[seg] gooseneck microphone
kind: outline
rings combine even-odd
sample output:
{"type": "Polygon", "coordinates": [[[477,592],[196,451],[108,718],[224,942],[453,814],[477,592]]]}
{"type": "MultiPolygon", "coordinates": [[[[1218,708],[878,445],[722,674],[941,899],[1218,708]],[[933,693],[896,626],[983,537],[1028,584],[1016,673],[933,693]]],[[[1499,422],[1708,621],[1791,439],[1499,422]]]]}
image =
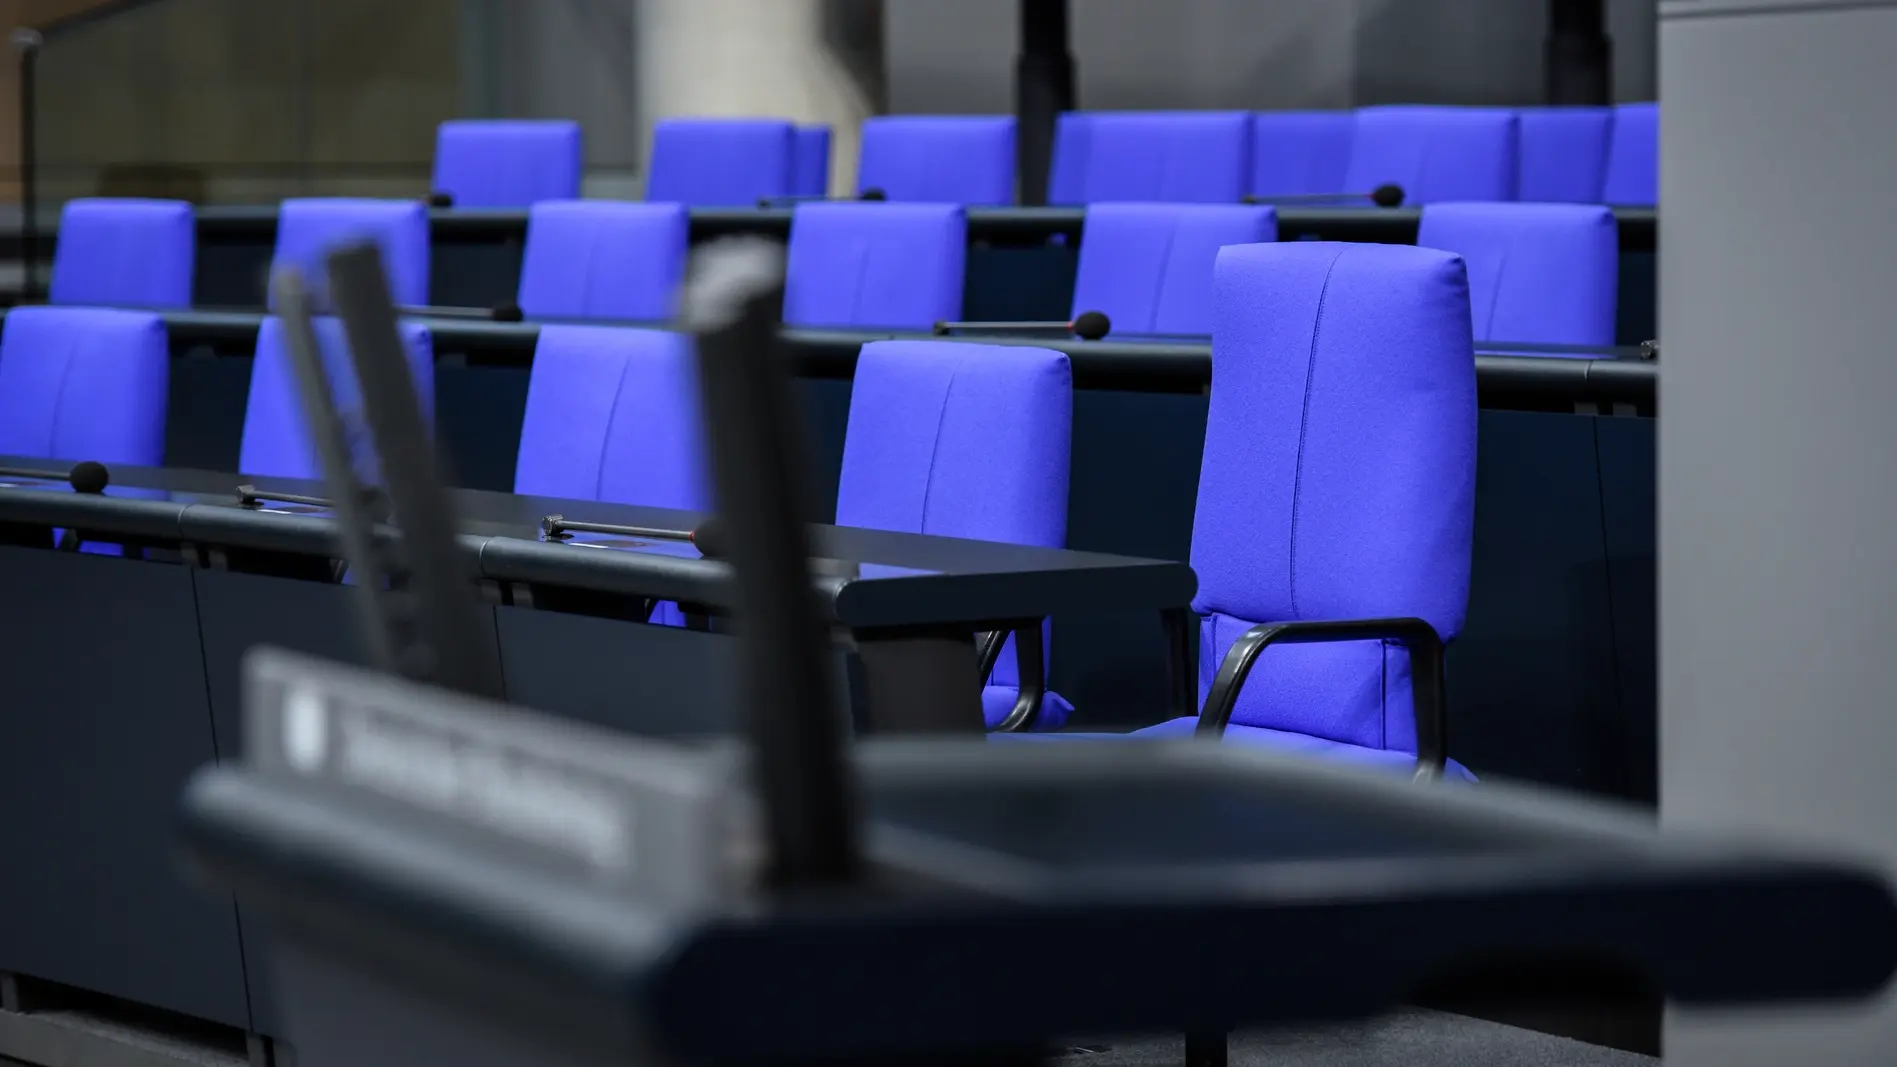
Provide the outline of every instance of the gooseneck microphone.
{"type": "Polygon", "coordinates": [[[998,334],[1054,333],[1070,334],[1083,340],[1096,341],[1105,337],[1111,330],[1111,320],[1104,312],[1090,310],[1082,313],[1069,322],[1048,321],[938,321],[932,330],[937,336],[960,332],[998,334]]]}
{"type": "Polygon", "coordinates": [[[1379,208],[1393,208],[1403,205],[1405,194],[1403,188],[1395,183],[1386,183],[1367,193],[1301,194],[1275,195],[1246,195],[1242,201],[1247,204],[1266,205],[1334,204],[1367,199],[1379,208]]]}
{"type": "Polygon", "coordinates": [[[17,468],[0,468],[0,477],[27,478],[46,481],[66,481],[75,493],[99,495],[110,483],[109,471],[104,465],[93,461],[83,461],[75,464],[66,472],[17,468]]]}
{"type": "Polygon", "coordinates": [[[691,543],[706,559],[720,559],[724,556],[725,536],[723,523],[714,515],[690,530],[598,523],[570,520],[557,513],[544,516],[539,524],[546,540],[563,541],[575,533],[590,533],[603,535],[691,543]]]}

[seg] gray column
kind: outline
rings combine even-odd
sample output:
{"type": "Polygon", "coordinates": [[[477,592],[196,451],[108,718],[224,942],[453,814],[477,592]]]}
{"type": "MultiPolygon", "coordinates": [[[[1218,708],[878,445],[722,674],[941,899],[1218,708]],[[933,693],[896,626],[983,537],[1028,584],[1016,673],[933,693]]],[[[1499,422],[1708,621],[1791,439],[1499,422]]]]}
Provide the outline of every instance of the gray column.
{"type": "MultiPolygon", "coordinates": [[[[1664,349],[1660,424],[1660,521],[1662,818],[1671,827],[1732,827],[1860,853],[1897,870],[1897,702],[1893,701],[1892,619],[1897,597],[1897,202],[1889,193],[1897,184],[1897,0],[1663,0],[1660,6],[1660,78],[1663,119],[1660,323],[1664,349]]],[[[1667,1022],[1667,1061],[1686,1067],[1897,1063],[1897,1007],[1888,996],[1870,1007],[1720,1016],[1676,1010],[1667,1022]]]]}

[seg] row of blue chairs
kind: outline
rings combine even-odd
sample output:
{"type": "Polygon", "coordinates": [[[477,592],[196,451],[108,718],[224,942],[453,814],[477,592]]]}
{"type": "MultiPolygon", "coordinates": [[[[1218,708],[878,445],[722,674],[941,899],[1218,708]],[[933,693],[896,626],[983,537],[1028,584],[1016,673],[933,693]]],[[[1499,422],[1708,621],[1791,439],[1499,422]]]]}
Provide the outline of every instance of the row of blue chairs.
{"type": "MultiPolygon", "coordinates": [[[[1069,112],[1059,120],[1047,202],[1074,206],[1109,201],[1238,202],[1246,198],[1363,195],[1386,183],[1400,185],[1411,205],[1468,199],[1654,205],[1657,195],[1658,109],[1653,103],[1611,108],[1500,108],[1397,106],[1326,112],[1069,112]]],[[[776,119],[672,119],[655,125],[647,173],[646,199],[698,206],[750,206],[767,199],[823,196],[829,184],[830,130],[776,119]]],[[[1004,205],[1016,202],[1016,126],[1012,116],[903,116],[871,117],[862,126],[856,192],[879,191],[889,200],[1004,205]]],[[[439,126],[433,186],[461,207],[520,207],[581,195],[582,131],[574,121],[463,121],[439,126]]]]}
{"type": "MultiPolygon", "coordinates": [[[[1423,208],[1419,244],[1458,253],[1468,262],[1478,341],[1603,347],[1614,341],[1619,261],[1616,225],[1610,209],[1597,205],[1496,203],[1443,204],[1423,208]]],[[[791,229],[785,321],[800,326],[923,330],[961,318],[966,247],[964,210],[954,204],[800,204],[791,229]]],[[[1072,311],[1103,311],[1121,335],[1202,335],[1210,331],[1211,264],[1221,246],[1276,240],[1275,209],[1245,204],[1097,204],[1087,210],[1072,311]]],[[[530,318],[652,321],[668,319],[687,255],[688,217],[680,204],[545,200],[530,209],[517,304],[530,318]]],[[[65,208],[49,294],[54,303],[179,308],[190,304],[194,231],[189,206],[178,202],[81,200],[65,208]]],[[[396,299],[407,306],[427,304],[430,232],[425,208],[411,201],[286,200],[281,208],[275,260],[306,264],[345,236],[371,236],[381,245],[396,299]]]]}
{"type": "MultiPolygon", "coordinates": [[[[1216,253],[1211,300],[1214,374],[1191,558],[1199,577],[1201,698],[1235,639],[1257,622],[1419,616],[1448,640],[1460,629],[1467,599],[1474,507],[1476,404],[1467,274],[1453,253],[1407,246],[1300,242],[1229,245],[1216,253]]],[[[1065,540],[1073,396],[1068,358],[1051,349],[921,339],[866,344],[855,372],[836,522],[881,529],[1057,547],[1065,540]]],[[[540,332],[513,488],[519,493],[701,510],[709,503],[689,341],[684,335],[627,327],[551,326],[540,332]]],[[[9,313],[0,336],[0,454],[155,466],[162,458],[169,361],[163,321],[150,311],[28,306],[9,313]]],[[[1226,736],[1379,765],[1404,766],[1415,749],[1408,653],[1381,640],[1268,648],[1239,700],[1226,736]]],[[[298,413],[279,320],[268,319],[259,335],[241,448],[243,474],[314,478],[319,472],[298,413]]],[[[429,329],[408,320],[401,329],[425,411],[433,411],[429,329]]],[[[990,725],[1004,721],[1019,697],[1012,659],[1005,652],[983,696],[990,725]]],[[[353,391],[340,324],[321,320],[318,340],[344,405],[353,391]]],[[[1060,727],[1073,709],[1049,692],[1030,725],[1040,733],[1060,727]]],[[[1190,716],[1151,728],[1161,735],[1193,729],[1190,716]]]]}

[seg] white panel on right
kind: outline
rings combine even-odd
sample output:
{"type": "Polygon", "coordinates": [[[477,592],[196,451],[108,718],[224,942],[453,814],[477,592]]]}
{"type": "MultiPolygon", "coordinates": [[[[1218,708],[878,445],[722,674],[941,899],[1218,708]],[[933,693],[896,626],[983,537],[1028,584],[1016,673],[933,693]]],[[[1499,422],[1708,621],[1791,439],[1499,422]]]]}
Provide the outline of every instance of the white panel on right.
{"type": "MultiPolygon", "coordinates": [[[[1662,180],[1660,318],[1664,348],[1660,423],[1661,791],[1663,820],[1671,827],[1729,827],[1869,856],[1897,872],[1897,468],[1897,127],[1897,1],[1669,0],[1661,5],[1662,180]]],[[[1897,1062],[1897,1002],[1888,996],[1869,1005],[1723,1014],[1677,1011],[1668,1017],[1666,1062],[1693,1067],[1867,1065],[1897,1062]]]]}

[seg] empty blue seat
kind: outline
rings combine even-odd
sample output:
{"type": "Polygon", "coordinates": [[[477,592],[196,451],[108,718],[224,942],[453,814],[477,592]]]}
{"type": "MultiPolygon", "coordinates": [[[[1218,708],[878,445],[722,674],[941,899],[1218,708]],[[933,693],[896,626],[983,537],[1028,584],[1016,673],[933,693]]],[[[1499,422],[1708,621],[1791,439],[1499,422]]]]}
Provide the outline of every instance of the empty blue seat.
{"type": "Polygon", "coordinates": [[[1248,112],[1131,112],[1070,112],[1059,119],[1048,196],[1050,204],[1085,204],[1110,201],[1144,201],[1237,203],[1243,199],[1252,180],[1252,115],[1248,112]]]}
{"type": "Polygon", "coordinates": [[[164,458],[170,360],[166,332],[160,318],[151,312],[80,307],[26,306],[9,310],[0,329],[0,455],[75,462],[94,461],[109,465],[161,466],[164,458]]]}
{"type": "Polygon", "coordinates": [[[960,205],[846,202],[801,204],[794,211],[787,258],[784,321],[793,326],[931,330],[936,322],[961,318],[966,242],[966,216],[960,205]]]}
{"type": "Polygon", "coordinates": [[[828,194],[830,179],[832,144],[832,131],[829,125],[807,125],[798,127],[795,134],[793,195],[801,197],[822,197],[828,194]]]}
{"type": "MultiPolygon", "coordinates": [[[[839,487],[836,522],[840,525],[1048,547],[1063,547],[1066,528],[1073,384],[1067,356],[1043,348],[942,341],[881,341],[863,346],[854,380],[839,487]]],[[[984,713],[990,728],[1000,725],[1016,705],[1018,681],[1011,638],[983,692],[984,713]]],[[[1044,695],[1033,729],[1052,730],[1064,723],[1072,706],[1051,691],[1044,695]]]]}
{"type": "Polygon", "coordinates": [[[1207,334],[1211,331],[1213,269],[1220,247],[1276,240],[1277,222],[1274,208],[1242,205],[1133,203],[1091,205],[1087,210],[1074,289],[1073,315],[1096,310],[1109,316],[1114,334],[1207,334]]]}
{"type": "Polygon", "coordinates": [[[1519,160],[1519,121],[1515,112],[1507,109],[1403,105],[1359,109],[1346,184],[1351,191],[1368,191],[1390,182],[1402,187],[1409,206],[1447,200],[1516,200],[1519,160]]]}
{"type": "Polygon", "coordinates": [[[969,205],[1006,205],[1015,202],[1015,119],[1011,116],[962,116],[907,115],[873,117],[863,123],[857,192],[880,188],[889,200],[942,202],[969,205]]]}
{"type": "Polygon", "coordinates": [[[659,320],[670,318],[685,267],[689,233],[689,212],[680,204],[566,200],[537,202],[530,210],[516,303],[527,317],[659,320]]]}
{"type": "Polygon", "coordinates": [[[62,210],[47,299],[54,304],[164,308],[187,308],[191,305],[195,252],[195,217],[191,205],[181,201],[142,199],[86,198],[69,201],[62,210]]]}
{"type": "Polygon", "coordinates": [[[1616,108],[1607,160],[1602,200],[1611,205],[1634,206],[1655,206],[1658,198],[1659,132],[1659,109],[1656,103],[1623,104],[1616,108]]]}
{"type": "Polygon", "coordinates": [[[433,175],[433,190],[452,195],[455,208],[525,208],[541,200],[570,199],[580,195],[583,166],[583,135],[580,123],[568,120],[463,120],[443,122],[438,126],[433,175]]]}
{"type": "Polygon", "coordinates": [[[1520,109],[1518,200],[1536,202],[1600,203],[1601,199],[1613,110],[1603,107],[1548,107],[1520,109]]]}
{"type": "Polygon", "coordinates": [[[796,194],[796,127],[789,121],[774,119],[667,119],[655,124],[647,170],[646,200],[678,202],[691,206],[731,206],[754,207],[760,199],[787,197],[796,194]]]}
{"type": "MultiPolygon", "coordinates": [[[[273,315],[264,319],[259,331],[240,446],[239,471],[253,476],[310,479],[322,479],[324,472],[309,436],[282,321],[273,315]]],[[[338,408],[348,418],[360,409],[360,393],[341,321],[325,316],[313,320],[318,346],[338,408]]],[[[425,327],[415,321],[403,321],[398,325],[423,412],[432,426],[434,406],[433,340],[425,327]]],[[[365,467],[358,473],[368,478],[374,473],[365,467]]]]}
{"type": "Polygon", "coordinates": [[[426,207],[421,201],[344,198],[295,198],[283,200],[278,212],[278,228],[272,267],[293,265],[303,270],[313,291],[320,295],[326,288],[327,272],[324,260],[327,252],[338,245],[363,240],[373,241],[380,249],[392,297],[397,305],[416,306],[428,304],[430,268],[430,225],[426,207]]]}
{"type": "Polygon", "coordinates": [[[550,324],[541,329],[535,350],[514,480],[515,493],[696,511],[710,511],[712,504],[701,429],[695,365],[690,339],[682,334],[651,330],[550,324]]]}
{"type": "Polygon", "coordinates": [[[1249,192],[1262,198],[1350,193],[1369,193],[1371,189],[1347,189],[1345,185],[1355,127],[1355,113],[1347,111],[1305,111],[1297,112],[1259,112],[1253,115],[1252,168],[1249,192]]]}
{"type": "Polygon", "coordinates": [[[1615,338],[1619,256],[1617,224],[1611,209],[1598,204],[1444,203],[1424,207],[1416,244],[1455,253],[1465,260],[1472,307],[1473,335],[1477,341],[1592,346],[1610,346],[1615,338]]]}

